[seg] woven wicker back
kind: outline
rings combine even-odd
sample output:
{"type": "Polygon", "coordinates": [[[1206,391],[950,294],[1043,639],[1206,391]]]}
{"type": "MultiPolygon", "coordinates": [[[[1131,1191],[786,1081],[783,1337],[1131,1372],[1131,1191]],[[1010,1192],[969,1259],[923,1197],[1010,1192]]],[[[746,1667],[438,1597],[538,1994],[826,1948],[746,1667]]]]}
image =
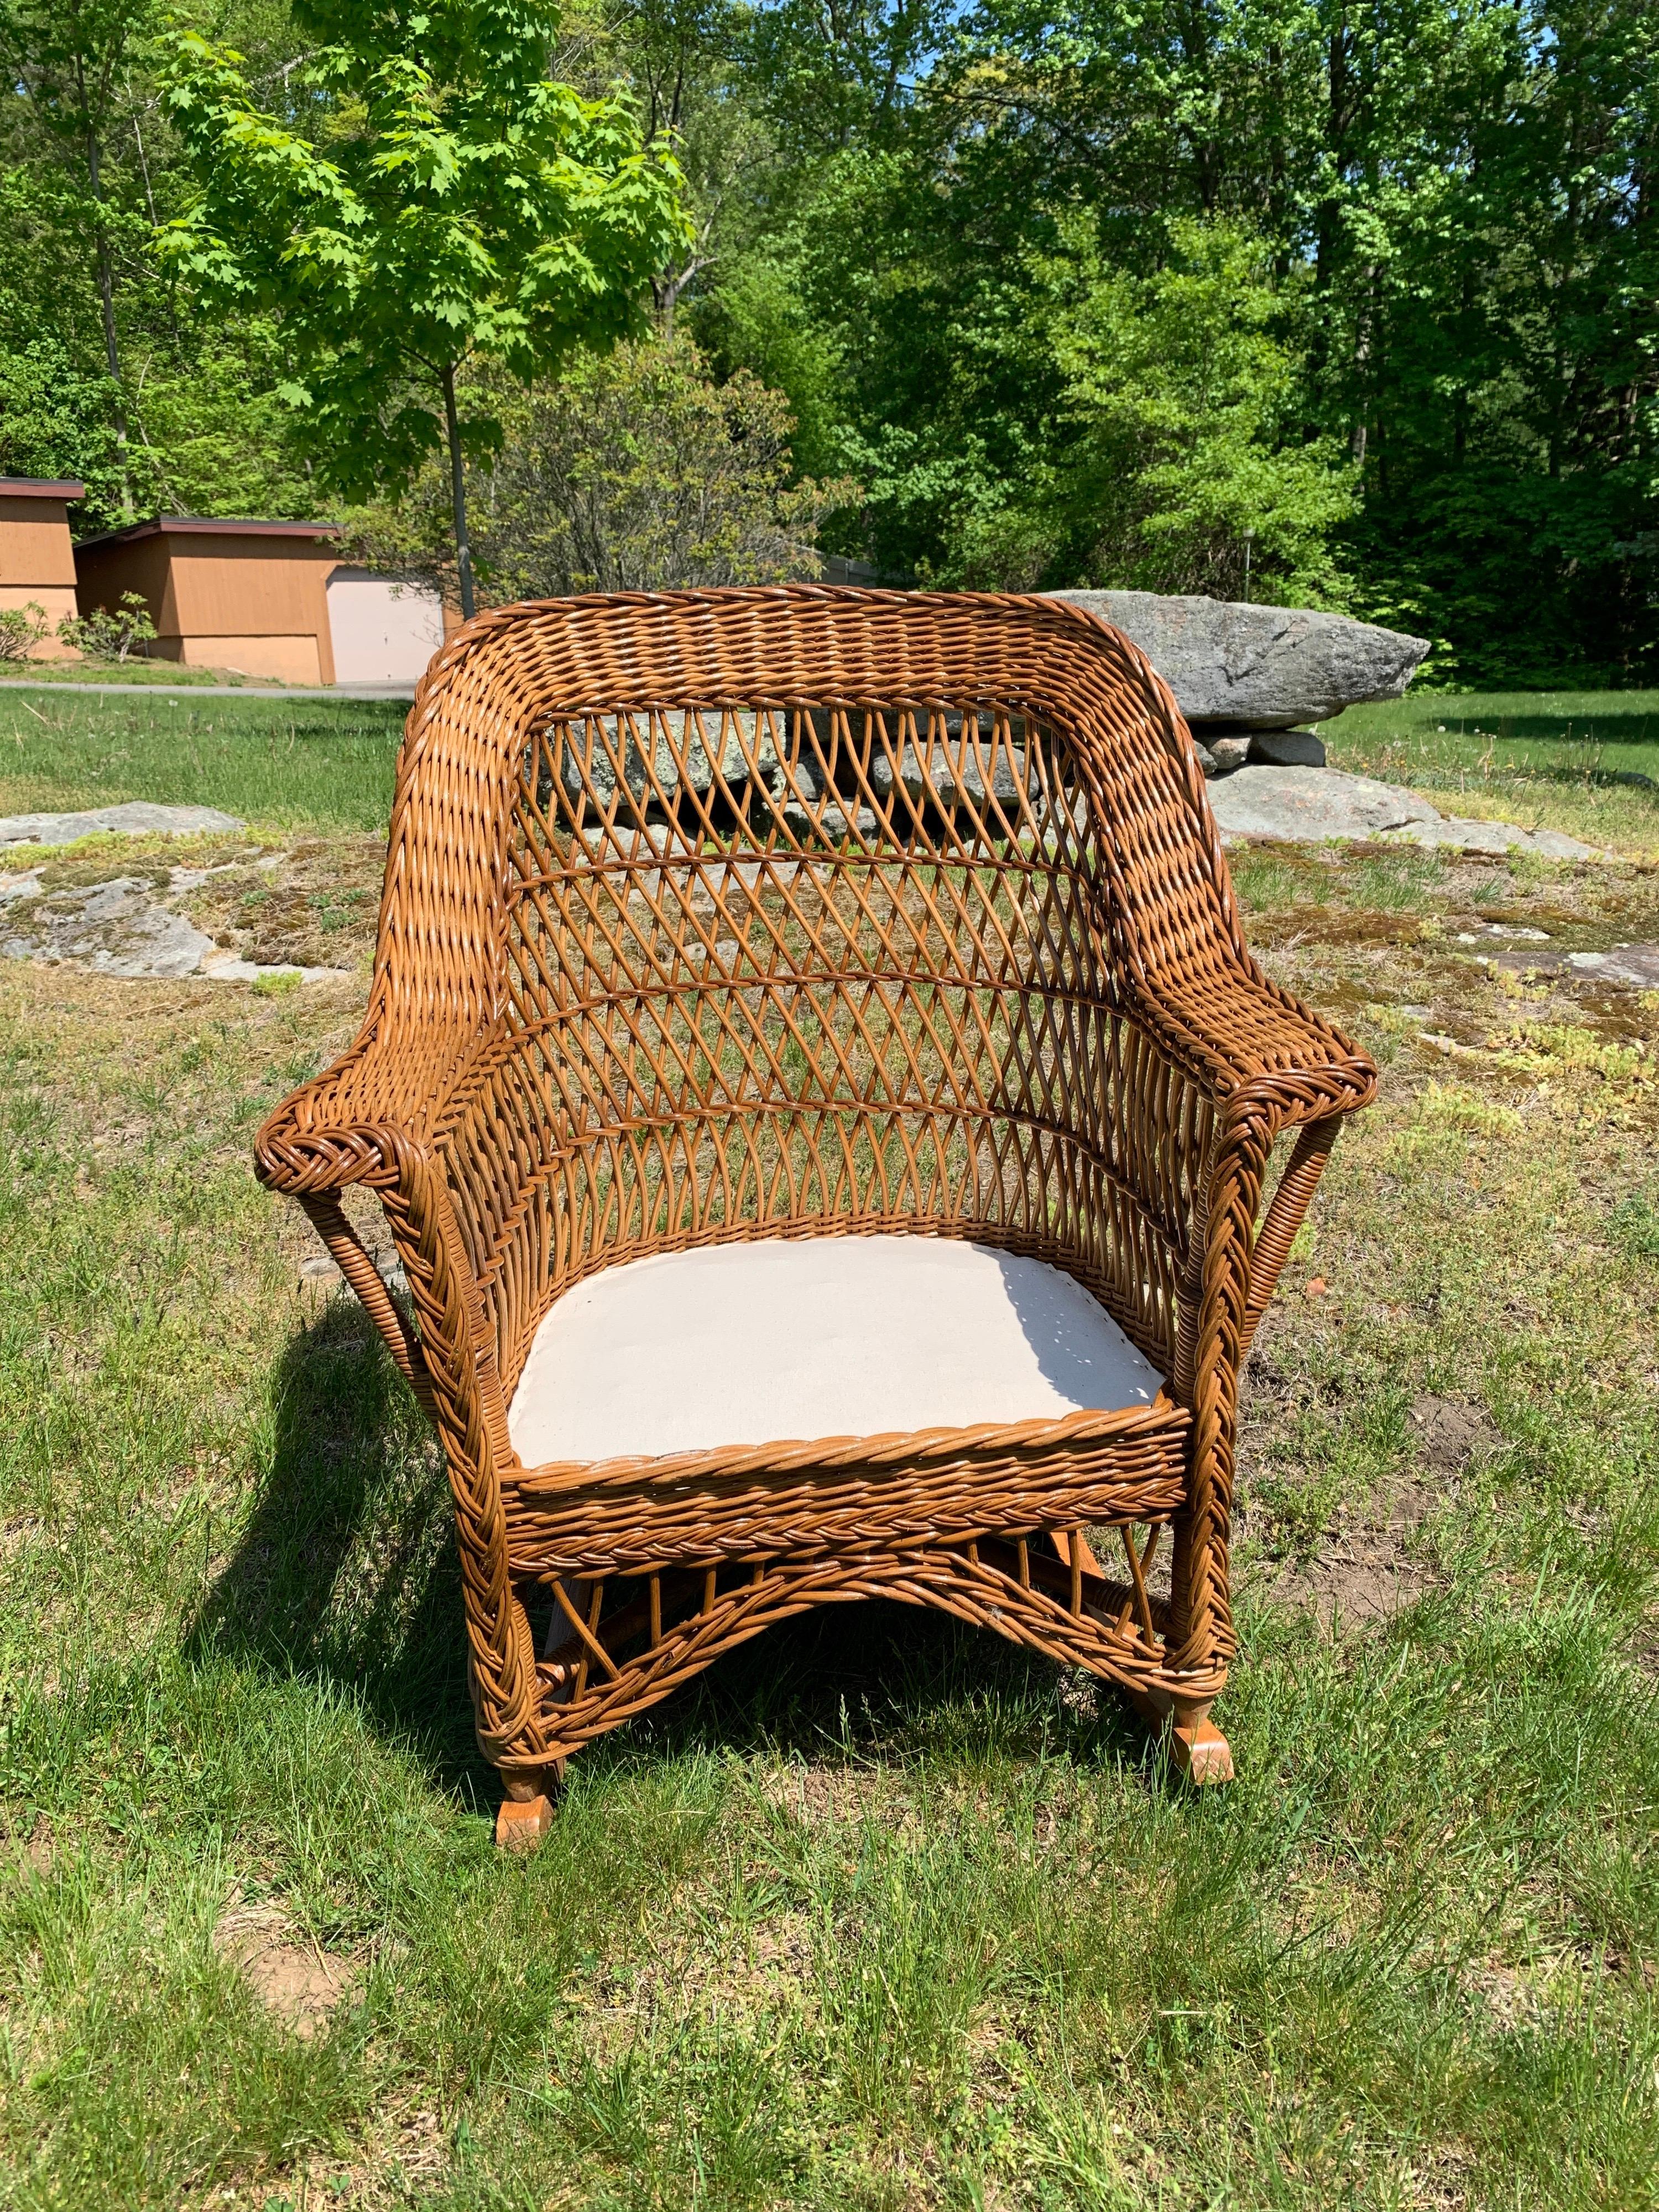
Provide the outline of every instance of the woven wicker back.
{"type": "Polygon", "coordinates": [[[1184,731],[1163,685],[1116,635],[1054,603],[795,589],[556,603],[485,617],[435,664],[410,720],[394,828],[378,989],[435,1021],[481,994],[494,1018],[490,1043],[443,1135],[509,1389],[550,1301],[583,1274],[620,1260],[736,1236],[898,1229],[969,1236],[1059,1262],[1084,1280],[1167,1370],[1209,1122],[1199,1089],[1137,1023],[1124,977],[1158,969],[1197,979],[1237,923],[1184,731]]]}

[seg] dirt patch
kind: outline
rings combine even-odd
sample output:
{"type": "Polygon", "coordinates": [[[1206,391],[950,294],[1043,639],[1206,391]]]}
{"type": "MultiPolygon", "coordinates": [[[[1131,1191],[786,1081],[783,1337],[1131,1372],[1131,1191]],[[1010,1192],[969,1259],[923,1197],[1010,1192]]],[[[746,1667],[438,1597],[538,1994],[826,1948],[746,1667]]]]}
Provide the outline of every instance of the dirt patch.
{"type": "Polygon", "coordinates": [[[1466,1978],[1472,1995],[1481,2003],[1492,2024],[1503,2032],[1536,2029],[1543,2023],[1545,2008],[1538,1991],[1529,1978],[1514,1967],[1491,1963],[1471,1970],[1466,1978]]]}
{"type": "Polygon", "coordinates": [[[769,1771],[758,1778],[759,1793],[769,1805],[811,1826],[854,1823],[860,1820],[893,1796],[891,1778],[875,1769],[848,1765],[824,1766],[801,1763],[769,1771]]]}
{"type": "Polygon", "coordinates": [[[1432,1574],[1413,1551],[1412,1538],[1437,1500],[1425,1485],[1408,1481],[1365,1514],[1326,1534],[1314,1555],[1285,1570],[1270,1589],[1275,1601],[1312,1611],[1328,1632],[1359,1629],[1388,1620],[1415,1601],[1432,1584],[1432,1574]]]}
{"type": "Polygon", "coordinates": [[[1492,1455],[1504,1442],[1501,1432],[1482,1406],[1423,1394],[1413,1400],[1408,1419],[1416,1458],[1420,1468],[1443,1474],[1460,1474],[1471,1464],[1492,1455]]]}
{"type": "Polygon", "coordinates": [[[321,2032],[356,1978],[351,1964],[320,1951],[279,1907],[234,1903],[221,1917],[213,1932],[216,1954],[240,1972],[257,1999],[273,2018],[301,2039],[310,2039],[321,2032]]]}
{"type": "Polygon", "coordinates": [[[17,1856],[20,1869],[26,1867],[32,1875],[43,1880],[51,1877],[56,1861],[56,1842],[52,1826],[43,1812],[37,1817],[31,1832],[26,1837],[19,1831],[14,1832],[9,1839],[17,1856]]]}
{"type": "MultiPolygon", "coordinates": [[[[581,2039],[601,2064],[638,2047],[641,2038],[663,2022],[704,2017],[714,2008],[730,2017],[754,2019],[775,2014],[781,2008],[812,2017],[817,2012],[818,1942],[817,1922],[805,1911],[786,1909],[743,1929],[711,1923],[693,1942],[661,1949],[641,1967],[613,1962],[586,1973],[568,1993],[568,2002],[580,2016],[581,2039]]],[[[750,1869],[752,1879],[762,1880],[769,1869],[759,1863],[750,1869]]]]}
{"type": "Polygon", "coordinates": [[[1357,1511],[1345,1511],[1334,1524],[1322,1532],[1310,1554],[1283,1567],[1269,1588],[1275,1601],[1310,1609],[1327,1630],[1353,1630],[1390,1619],[1432,1588],[1436,1577],[1417,1534],[1464,1473],[1502,1448],[1504,1437],[1482,1406],[1424,1393],[1413,1400],[1407,1419],[1413,1471],[1379,1490],[1357,1511]]]}

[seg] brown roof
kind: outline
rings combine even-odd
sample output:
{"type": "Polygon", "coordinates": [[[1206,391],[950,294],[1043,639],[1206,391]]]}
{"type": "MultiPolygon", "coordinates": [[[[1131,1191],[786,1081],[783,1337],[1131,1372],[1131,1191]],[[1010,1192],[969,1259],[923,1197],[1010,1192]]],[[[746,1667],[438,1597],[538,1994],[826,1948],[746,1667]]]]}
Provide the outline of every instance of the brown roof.
{"type": "Polygon", "coordinates": [[[210,535],[321,538],[339,537],[339,526],[330,523],[241,519],[213,519],[162,515],[79,541],[78,552],[100,545],[133,541],[154,534],[210,535]]]}
{"type": "Polygon", "coordinates": [[[55,480],[23,477],[0,477],[0,497],[36,497],[70,501],[84,497],[85,487],[83,481],[70,479],[55,480]]]}

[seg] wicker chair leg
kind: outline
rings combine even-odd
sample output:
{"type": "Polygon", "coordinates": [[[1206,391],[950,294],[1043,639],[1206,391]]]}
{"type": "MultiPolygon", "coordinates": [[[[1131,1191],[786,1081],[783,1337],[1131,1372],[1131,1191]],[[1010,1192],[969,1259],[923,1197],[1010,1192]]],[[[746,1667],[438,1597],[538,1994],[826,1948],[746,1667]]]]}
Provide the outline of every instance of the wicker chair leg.
{"type": "Polygon", "coordinates": [[[1158,1734],[1167,1730],[1171,1763],[1196,1787],[1228,1784],[1236,1778],[1230,1745],[1209,1717],[1213,1700],[1175,1699],[1165,1691],[1155,1689],[1148,1692],[1126,1691],[1130,1702],[1158,1734]]]}
{"type": "Polygon", "coordinates": [[[1210,1718],[1211,1700],[1192,1702],[1178,1699],[1173,1701],[1170,1751],[1172,1760],[1195,1786],[1224,1784],[1236,1778],[1230,1745],[1210,1718]]]}
{"type": "Polygon", "coordinates": [[[520,1855],[532,1852],[550,1832],[554,1810],[553,1799],[562,1780],[564,1761],[561,1759],[546,1768],[531,1773],[504,1776],[505,1797],[498,1811],[494,1838],[497,1847],[520,1855]]]}

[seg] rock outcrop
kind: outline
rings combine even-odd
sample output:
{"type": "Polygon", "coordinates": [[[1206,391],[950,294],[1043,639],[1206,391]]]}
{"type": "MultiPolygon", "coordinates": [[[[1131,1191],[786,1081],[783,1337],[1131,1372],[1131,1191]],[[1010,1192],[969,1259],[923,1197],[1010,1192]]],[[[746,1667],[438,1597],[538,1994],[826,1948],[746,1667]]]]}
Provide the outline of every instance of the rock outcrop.
{"type": "Polygon", "coordinates": [[[1134,592],[1069,590],[1048,595],[1085,608],[1113,624],[1140,647],[1171,688],[1189,725],[1267,730],[1328,720],[1350,705],[1401,696],[1429,648],[1428,641],[1334,615],[1311,611],[1134,592]]]}
{"type": "MultiPolygon", "coordinates": [[[[146,857],[124,869],[116,852],[102,861],[95,847],[86,854],[0,869],[0,957],[70,967],[121,979],[209,977],[221,981],[351,981],[353,969],[246,959],[199,926],[186,906],[214,878],[247,872],[234,859],[203,867],[155,865],[146,857]]],[[[91,811],[0,817],[0,849],[68,847],[102,832],[157,837],[239,831],[239,819],[206,807],[167,806],[137,801],[91,811]]],[[[258,873],[281,866],[279,857],[258,862],[258,873]]]]}
{"type": "Polygon", "coordinates": [[[1323,742],[1314,732],[1300,729],[1257,731],[1249,738],[1248,761],[1250,765],[1274,767],[1324,767],[1327,763],[1327,752],[1323,742]]]}
{"type": "Polygon", "coordinates": [[[116,834],[133,836],[179,836],[234,832],[245,826],[239,818],[206,806],[165,805],[143,801],[131,801],[100,808],[70,813],[41,813],[0,817],[0,849],[16,845],[64,846],[96,834],[116,834]]]}
{"type": "Polygon", "coordinates": [[[1209,786],[1209,799],[1224,843],[1249,838],[1308,842],[1351,839],[1497,853],[1521,849],[1558,860],[1594,858],[1596,849],[1553,830],[1528,830],[1511,823],[1442,817],[1427,799],[1371,779],[1327,769],[1253,766],[1209,786]]]}

